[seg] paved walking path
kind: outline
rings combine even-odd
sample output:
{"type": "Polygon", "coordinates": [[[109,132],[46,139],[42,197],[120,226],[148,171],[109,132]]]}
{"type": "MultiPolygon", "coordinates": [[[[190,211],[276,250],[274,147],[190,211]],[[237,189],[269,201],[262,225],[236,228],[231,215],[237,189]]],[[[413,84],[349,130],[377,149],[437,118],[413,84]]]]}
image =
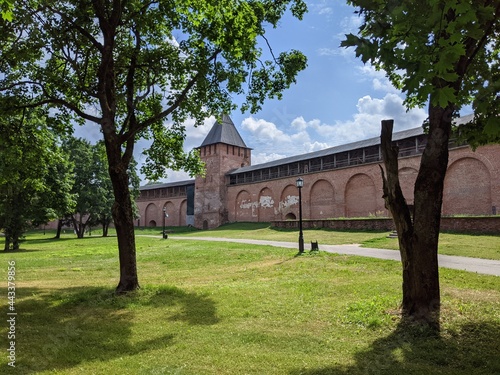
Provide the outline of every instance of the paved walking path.
{"type": "MultiPolygon", "coordinates": [[[[462,270],[484,274],[500,276],[500,261],[456,256],[438,255],[439,267],[462,270]]],[[[362,256],[390,260],[400,261],[400,251],[360,247],[359,245],[329,245],[319,244],[319,250],[333,253],[351,255],[362,256]]],[[[172,240],[200,240],[225,242],[244,243],[258,245],[268,245],[272,246],[298,249],[298,242],[287,242],[249,239],[237,239],[210,237],[181,237],[169,236],[168,238],[172,240]]]]}

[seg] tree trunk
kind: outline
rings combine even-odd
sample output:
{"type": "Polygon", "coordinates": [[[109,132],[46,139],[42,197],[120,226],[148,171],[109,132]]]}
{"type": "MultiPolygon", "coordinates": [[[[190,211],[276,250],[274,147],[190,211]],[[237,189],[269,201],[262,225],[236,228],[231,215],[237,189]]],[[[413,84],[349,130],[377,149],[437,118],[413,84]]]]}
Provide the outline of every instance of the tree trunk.
{"type": "Polygon", "coordinates": [[[105,237],[109,236],[108,235],[109,223],[107,223],[103,221],[102,226],[103,232],[102,236],[105,237]]]}
{"type": "Polygon", "coordinates": [[[80,215],[80,220],[77,220],[73,214],[72,216],[72,220],[75,234],[76,234],[78,239],[80,239],[84,237],[85,228],[85,224],[83,221],[83,219],[82,214],[76,214],[76,215],[80,215]]]}
{"type": "Polygon", "coordinates": [[[128,163],[122,160],[122,155],[121,148],[112,138],[109,142],[105,135],[105,141],[107,152],[110,177],[112,183],[115,201],[112,208],[112,214],[117,235],[118,243],[120,271],[120,280],[115,292],[121,294],[138,289],[139,285],[137,271],[136,256],[135,235],[133,221],[133,210],[129,188],[129,180],[127,171],[128,167],[128,163]]]}
{"type": "Polygon", "coordinates": [[[20,245],[19,236],[14,236],[12,239],[12,250],[15,251],[16,251],[20,249],[20,245]]]}
{"type": "Polygon", "coordinates": [[[134,85],[135,59],[132,59],[126,82],[127,90],[127,106],[130,114],[122,125],[121,131],[117,131],[116,122],[116,112],[118,105],[118,100],[116,94],[116,87],[113,51],[115,47],[115,38],[121,15],[117,8],[110,14],[106,13],[104,2],[93,2],[95,10],[103,36],[103,45],[101,59],[98,74],[98,96],[102,113],[102,118],[100,123],[103,134],[108,162],[108,169],[115,199],[112,209],[112,213],[118,241],[120,272],[120,280],[115,292],[120,295],[139,288],[137,272],[135,238],[133,219],[133,212],[127,170],[132,157],[136,134],[129,129],[137,129],[133,96],[136,91],[134,85]],[[129,137],[123,138],[123,132],[127,127],[129,131],[129,137]]]}
{"type": "Polygon", "coordinates": [[[413,222],[407,205],[400,187],[398,175],[398,148],[391,145],[393,120],[383,121],[381,139],[382,152],[387,173],[387,179],[382,170],[384,185],[384,197],[386,204],[392,215],[397,229],[403,269],[403,293],[402,310],[403,316],[412,320],[426,324],[439,331],[440,304],[440,294],[438,260],[438,245],[444,182],[448,161],[448,143],[451,130],[452,112],[451,108],[442,109],[437,107],[430,106],[429,113],[429,131],[428,142],[422,156],[419,171],[414,190],[414,213],[413,222]]]}
{"type": "Polygon", "coordinates": [[[56,234],[54,238],[56,239],[60,239],[61,232],[62,230],[63,222],[62,220],[58,220],[58,223],[57,230],[56,234]]]}
{"type": "Polygon", "coordinates": [[[5,234],[5,240],[4,247],[4,251],[7,252],[10,250],[10,237],[6,232],[5,234]]]}

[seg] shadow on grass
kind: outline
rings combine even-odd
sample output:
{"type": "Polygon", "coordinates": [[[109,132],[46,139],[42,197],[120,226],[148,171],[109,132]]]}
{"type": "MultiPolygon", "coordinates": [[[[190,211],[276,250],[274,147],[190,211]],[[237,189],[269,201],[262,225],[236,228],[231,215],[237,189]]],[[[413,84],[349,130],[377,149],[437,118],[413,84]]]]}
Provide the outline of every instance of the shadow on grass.
{"type": "Polygon", "coordinates": [[[350,366],[327,367],[316,369],[297,369],[290,372],[291,375],[373,375],[385,374],[397,375],[402,374],[409,375],[432,374],[436,373],[443,374],[485,375],[500,374],[500,324],[496,322],[483,322],[479,323],[466,323],[440,337],[426,332],[418,331],[416,327],[412,327],[402,324],[388,336],[375,340],[368,349],[356,353],[354,357],[355,363],[350,366]]]}
{"type": "Polygon", "coordinates": [[[60,243],[63,243],[69,241],[87,241],[106,238],[116,238],[116,236],[114,235],[108,235],[107,237],[97,236],[85,236],[81,238],[77,238],[76,234],[74,237],[63,237],[58,239],[54,237],[42,238],[38,238],[32,239],[33,238],[22,239],[21,244],[25,243],[34,244],[60,243]]]}
{"type": "Polygon", "coordinates": [[[266,222],[234,222],[236,223],[231,223],[225,224],[213,229],[207,230],[210,232],[225,231],[232,230],[240,232],[241,231],[247,231],[258,230],[270,227],[270,223],[266,222]]]}
{"type": "Polygon", "coordinates": [[[179,321],[192,325],[209,325],[218,323],[215,305],[211,298],[172,287],[147,287],[127,296],[114,296],[112,289],[79,287],[49,291],[33,288],[19,289],[16,304],[18,333],[16,339],[17,357],[16,374],[31,374],[46,370],[55,371],[71,368],[87,362],[100,361],[104,362],[126,356],[132,356],[145,351],[158,349],[171,345],[176,328],[161,323],[158,327],[165,327],[164,331],[152,330],[139,335],[134,325],[146,314],[151,314],[155,319],[174,322],[179,321]],[[148,307],[162,309],[155,312],[148,307]]]}

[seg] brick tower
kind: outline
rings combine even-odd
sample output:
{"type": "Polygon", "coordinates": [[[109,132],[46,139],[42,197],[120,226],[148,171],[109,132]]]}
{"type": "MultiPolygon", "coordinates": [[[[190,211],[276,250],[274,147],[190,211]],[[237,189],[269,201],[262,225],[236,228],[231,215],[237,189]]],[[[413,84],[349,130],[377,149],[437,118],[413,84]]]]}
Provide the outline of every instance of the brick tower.
{"type": "Polygon", "coordinates": [[[202,229],[211,229],[220,226],[228,221],[228,211],[226,205],[227,186],[226,173],[241,167],[251,165],[251,149],[247,147],[229,116],[223,115],[222,120],[222,124],[216,122],[199,148],[202,161],[206,164],[206,173],[205,177],[197,176],[195,180],[194,214],[195,216],[195,227],[202,229]]]}

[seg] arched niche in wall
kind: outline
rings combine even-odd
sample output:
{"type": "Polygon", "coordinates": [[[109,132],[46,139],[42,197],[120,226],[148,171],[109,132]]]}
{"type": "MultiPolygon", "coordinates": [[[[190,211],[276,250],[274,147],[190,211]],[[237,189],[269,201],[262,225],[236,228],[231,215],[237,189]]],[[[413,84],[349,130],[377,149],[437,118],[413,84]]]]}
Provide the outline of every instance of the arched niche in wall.
{"type": "Polygon", "coordinates": [[[179,226],[186,226],[187,224],[186,220],[187,210],[187,201],[185,198],[181,203],[180,205],[178,221],[179,222],[179,226]]]}
{"type": "Polygon", "coordinates": [[[146,207],[145,214],[145,220],[144,222],[146,226],[155,227],[157,226],[158,214],[158,210],[157,206],[153,203],[151,203],[146,207]]]}
{"type": "Polygon", "coordinates": [[[444,183],[443,200],[443,215],[449,215],[464,214],[479,215],[492,214],[491,187],[491,176],[489,170],[483,162],[475,158],[470,157],[466,157],[457,160],[450,164],[447,171],[444,183]]]}
{"type": "Polygon", "coordinates": [[[405,167],[398,170],[400,185],[407,204],[412,205],[414,204],[414,187],[418,172],[415,168],[405,167]]]}
{"type": "Polygon", "coordinates": [[[335,203],[334,194],[334,189],[332,185],[328,180],[320,179],[314,183],[311,189],[309,203],[310,201],[310,219],[323,219],[330,218],[334,217],[334,207],[335,203]]]}
{"type": "MultiPolygon", "coordinates": [[[[178,213],[173,202],[169,201],[167,201],[162,208],[162,213],[160,214],[164,215],[163,208],[163,207],[166,208],[166,212],[167,216],[165,218],[165,225],[168,226],[177,226],[178,220],[177,222],[178,213]]],[[[163,225],[163,220],[162,223],[163,225]]]]}
{"type": "Polygon", "coordinates": [[[252,221],[253,212],[255,209],[256,203],[251,201],[251,196],[249,192],[245,190],[241,190],[237,195],[235,205],[235,215],[236,221],[252,221]]]}
{"type": "Polygon", "coordinates": [[[298,188],[294,185],[289,184],[282,191],[280,196],[280,200],[278,206],[278,211],[281,215],[281,219],[284,219],[288,217],[291,212],[297,217],[299,216],[299,207],[298,205],[299,201],[299,197],[298,188]]]}
{"type": "Polygon", "coordinates": [[[377,207],[375,190],[375,185],[371,177],[365,174],[356,174],[350,178],[346,185],[345,192],[345,197],[346,217],[367,217],[371,215],[375,215],[377,207]]]}
{"type": "Polygon", "coordinates": [[[258,208],[258,222],[268,222],[275,219],[275,200],[272,191],[268,187],[262,189],[259,193],[258,208]]]}

